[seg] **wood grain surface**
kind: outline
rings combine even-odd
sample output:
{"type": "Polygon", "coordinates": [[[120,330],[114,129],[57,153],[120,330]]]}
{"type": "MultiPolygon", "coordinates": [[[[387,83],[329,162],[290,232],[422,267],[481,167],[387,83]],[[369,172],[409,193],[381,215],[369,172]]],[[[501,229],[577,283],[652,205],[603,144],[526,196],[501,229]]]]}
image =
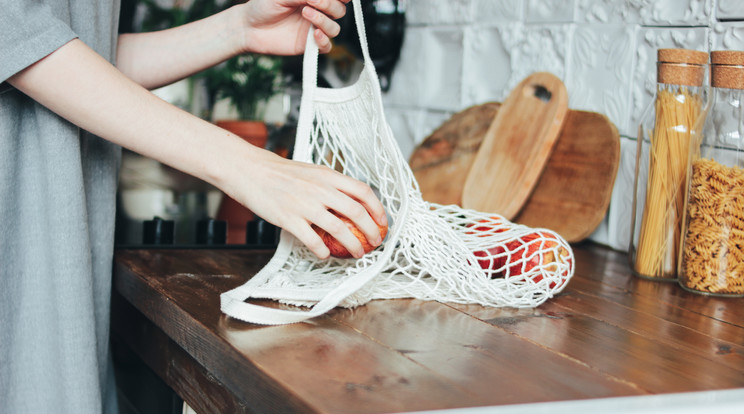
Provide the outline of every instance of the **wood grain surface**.
{"type": "Polygon", "coordinates": [[[470,107],[453,115],[415,148],[409,160],[409,164],[419,185],[424,200],[445,205],[453,204],[462,206],[462,189],[478,150],[501,104],[495,101],[470,107]]]}
{"type": "MultiPolygon", "coordinates": [[[[219,311],[219,294],[243,283],[270,259],[272,251],[222,250],[118,250],[115,259],[112,331],[127,344],[186,401],[200,413],[257,412],[374,413],[554,401],[737,388],[744,388],[744,304],[741,299],[707,297],[687,292],[675,285],[631,277],[626,255],[590,243],[575,246],[577,272],[564,292],[535,309],[490,308],[474,305],[458,305],[408,299],[375,301],[354,309],[336,309],[309,322],[284,326],[257,326],[228,318],[219,311]]],[[[284,306],[264,300],[266,306],[284,306]]]]}
{"type": "Polygon", "coordinates": [[[478,151],[464,183],[462,199],[462,207],[480,211],[499,214],[510,220],[517,215],[532,191],[546,164],[558,137],[568,108],[568,94],[561,80],[548,72],[539,72],[531,75],[520,82],[507,97],[488,130],[478,151]]]}
{"type": "Polygon", "coordinates": [[[579,242],[590,236],[603,220],[609,206],[620,161],[620,137],[617,129],[606,116],[594,112],[570,110],[566,116],[561,134],[555,145],[548,161],[530,196],[513,221],[532,227],[541,227],[555,230],[570,243],[579,242]]]}
{"type": "MultiPolygon", "coordinates": [[[[532,192],[513,221],[533,227],[546,228],[556,231],[570,243],[580,242],[589,236],[601,222],[608,209],[619,164],[620,150],[620,141],[617,129],[603,114],[586,111],[569,110],[564,120],[563,127],[546,164],[532,192]]],[[[462,205],[462,189],[469,170],[491,123],[501,105],[497,103],[487,103],[468,108],[454,115],[414,149],[409,162],[425,200],[445,205],[450,204],[462,205]]],[[[504,182],[491,182],[494,188],[509,184],[504,182]]]]}

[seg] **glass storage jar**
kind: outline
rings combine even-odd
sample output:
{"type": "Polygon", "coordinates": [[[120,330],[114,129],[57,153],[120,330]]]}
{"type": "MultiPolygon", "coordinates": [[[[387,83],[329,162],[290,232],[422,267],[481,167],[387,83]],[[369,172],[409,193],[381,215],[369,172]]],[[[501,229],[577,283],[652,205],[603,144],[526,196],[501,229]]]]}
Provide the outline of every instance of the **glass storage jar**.
{"type": "Polygon", "coordinates": [[[690,150],[700,143],[697,131],[706,112],[708,91],[706,84],[708,52],[683,49],[659,49],[657,57],[657,83],[654,98],[642,116],[638,134],[629,256],[633,273],[641,277],[656,280],[676,281],[686,195],[686,181],[690,150]]]}
{"type": "Polygon", "coordinates": [[[684,240],[680,259],[679,282],[683,289],[713,295],[744,296],[744,106],[744,51],[713,51],[711,55],[711,102],[710,111],[703,128],[703,137],[699,152],[691,154],[688,197],[684,227],[684,240]]]}

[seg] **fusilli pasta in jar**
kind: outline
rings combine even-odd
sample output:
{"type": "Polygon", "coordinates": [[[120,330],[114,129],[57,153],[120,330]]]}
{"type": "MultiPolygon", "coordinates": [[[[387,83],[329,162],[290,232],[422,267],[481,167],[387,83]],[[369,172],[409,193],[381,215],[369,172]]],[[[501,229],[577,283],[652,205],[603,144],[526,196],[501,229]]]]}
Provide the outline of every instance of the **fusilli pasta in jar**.
{"type": "Polygon", "coordinates": [[[744,52],[711,52],[711,66],[712,104],[703,131],[703,139],[699,155],[691,157],[688,192],[684,229],[684,240],[680,255],[679,284],[687,290],[713,295],[744,296],[744,135],[744,119],[742,106],[744,97],[744,52]]]}

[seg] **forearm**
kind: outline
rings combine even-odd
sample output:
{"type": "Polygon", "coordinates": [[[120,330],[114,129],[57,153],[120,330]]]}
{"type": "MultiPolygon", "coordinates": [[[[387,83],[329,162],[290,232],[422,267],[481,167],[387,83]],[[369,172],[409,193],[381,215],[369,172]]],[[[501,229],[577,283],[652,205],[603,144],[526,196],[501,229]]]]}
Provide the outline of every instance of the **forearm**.
{"type": "Polygon", "coordinates": [[[221,62],[241,52],[243,36],[239,6],[235,6],[222,12],[199,21],[166,30],[146,33],[126,34],[119,36],[117,52],[117,67],[124,74],[147,89],[152,89],[175,82],[221,62]]]}
{"type": "Polygon", "coordinates": [[[175,107],[161,100],[123,75],[115,68],[80,41],[73,40],[48,56],[9,79],[11,84],[64,118],[86,130],[129,149],[162,162],[218,186],[222,184],[221,170],[215,170],[239,154],[245,154],[251,147],[238,138],[215,126],[175,107]],[[214,158],[228,157],[218,162],[214,158]]]}
{"type": "MultiPolygon", "coordinates": [[[[176,36],[164,32],[158,47],[149,51],[164,68],[172,67],[165,75],[151,76],[145,74],[162,71],[157,64],[144,70],[136,64],[128,68],[127,76],[76,38],[7,80],[10,84],[59,115],[89,132],[215,185],[261,217],[291,232],[319,257],[328,257],[329,251],[313,226],[326,230],[358,258],[363,254],[362,244],[346,225],[333,211],[352,220],[374,246],[381,242],[377,223],[386,224],[384,208],[368,185],[328,168],[308,163],[293,162],[251,145],[235,135],[161,100],[141,86],[152,87],[177,79],[234,53],[224,45],[211,47],[209,38],[220,38],[209,28],[220,27],[216,20],[203,27],[193,26],[176,36]],[[191,56],[178,56],[179,45],[190,43],[174,38],[183,37],[204,38],[191,56]],[[199,64],[191,65],[186,62],[198,55],[199,64]],[[158,48],[173,49],[173,53],[169,55],[158,48]]],[[[292,33],[307,33],[307,23],[296,16],[295,7],[253,0],[247,4],[286,9],[295,20],[289,24],[297,29],[292,33]]],[[[272,26],[271,21],[290,21],[288,17],[269,8],[263,15],[278,17],[264,19],[264,26],[272,26]]],[[[294,41],[269,49],[277,52],[295,51],[305,46],[294,41]]],[[[130,43],[134,49],[147,47],[130,43]]],[[[131,61],[123,59],[125,69],[131,61]]],[[[284,0],[301,3],[305,0],[284,0]]],[[[267,34],[265,40],[275,37],[267,34]]],[[[269,33],[281,34],[281,30],[269,33]]]]}

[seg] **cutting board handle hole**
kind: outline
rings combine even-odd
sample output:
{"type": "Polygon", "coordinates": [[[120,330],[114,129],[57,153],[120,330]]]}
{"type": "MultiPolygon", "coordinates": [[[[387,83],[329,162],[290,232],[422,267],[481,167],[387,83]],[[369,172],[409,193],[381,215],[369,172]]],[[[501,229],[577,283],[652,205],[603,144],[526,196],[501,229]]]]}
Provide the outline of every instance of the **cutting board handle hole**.
{"type": "Polygon", "coordinates": [[[533,89],[533,96],[545,102],[550,102],[551,98],[552,98],[552,94],[547,88],[542,85],[537,84],[535,85],[531,85],[533,89]]]}

